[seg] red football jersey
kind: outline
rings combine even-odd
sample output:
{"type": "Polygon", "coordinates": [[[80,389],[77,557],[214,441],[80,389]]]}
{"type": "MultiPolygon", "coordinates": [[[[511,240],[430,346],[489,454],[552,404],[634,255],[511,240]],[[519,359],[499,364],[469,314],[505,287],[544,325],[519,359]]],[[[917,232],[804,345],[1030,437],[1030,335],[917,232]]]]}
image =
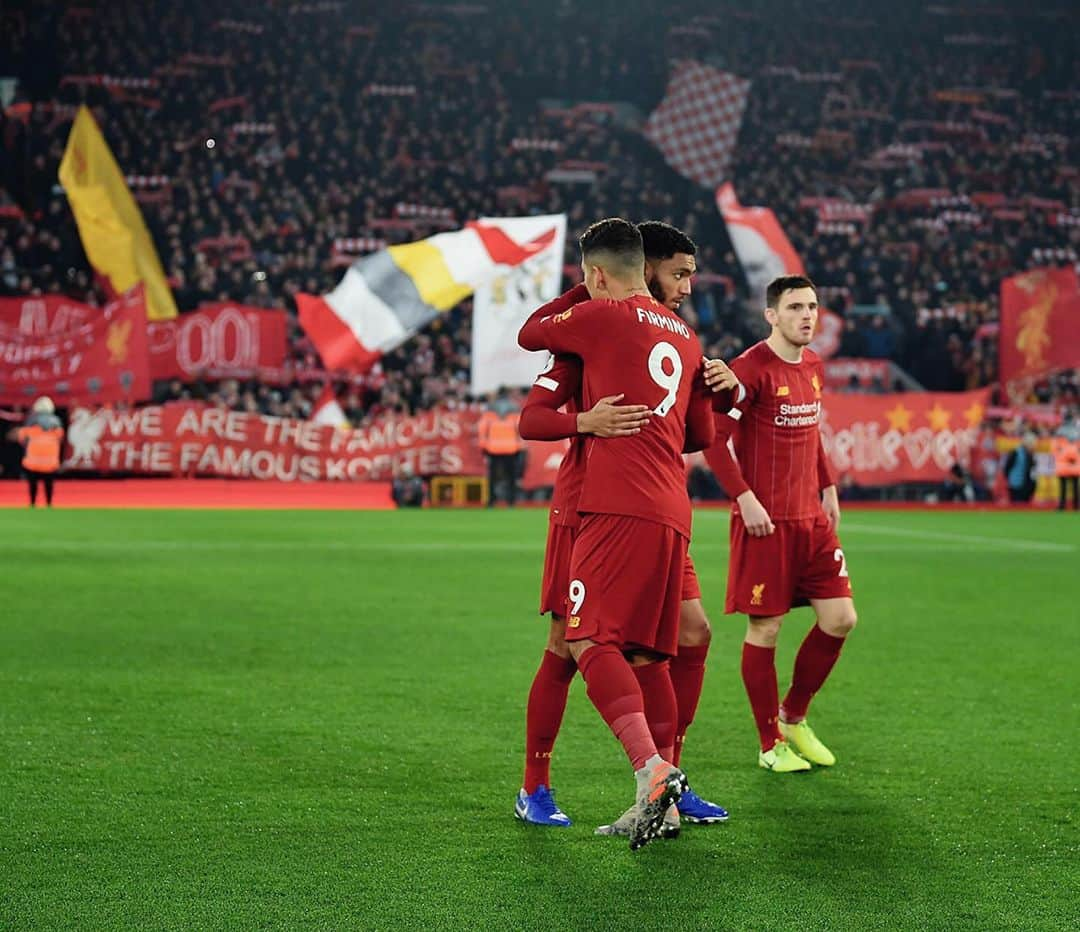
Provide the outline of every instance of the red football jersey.
{"type": "Polygon", "coordinates": [[[580,356],[584,365],[581,405],[589,410],[601,397],[623,393],[622,404],[647,404],[654,412],[649,425],[637,435],[612,439],[584,438],[585,476],[578,508],[581,513],[617,514],[646,519],[670,526],[688,538],[692,521],[682,454],[688,438],[707,445],[714,434],[710,402],[702,381],[703,359],[699,339],[679,317],[648,296],[635,296],[623,301],[590,300],[551,317],[530,319],[522,329],[518,340],[525,350],[543,349],[580,356]]]}
{"type": "Polygon", "coordinates": [[[731,410],[717,414],[717,441],[706,453],[707,460],[724,489],[733,500],[750,488],[773,520],[807,518],[821,513],[821,489],[834,484],[819,434],[825,369],[819,356],[805,348],[800,363],[790,363],[779,357],[765,341],[760,341],[730,363],[743,388],[731,410]],[[738,462],[733,460],[726,441],[731,436],[738,462]]]}
{"type": "Polygon", "coordinates": [[[547,412],[551,408],[565,408],[565,414],[548,420],[549,431],[543,439],[570,438],[570,445],[561,461],[552,495],[550,516],[553,523],[575,527],[581,523],[577,508],[585,473],[585,452],[584,437],[576,433],[576,415],[581,410],[582,364],[577,357],[566,355],[552,355],[548,364],[537,376],[523,406],[522,415],[523,424],[535,405],[547,412]]]}

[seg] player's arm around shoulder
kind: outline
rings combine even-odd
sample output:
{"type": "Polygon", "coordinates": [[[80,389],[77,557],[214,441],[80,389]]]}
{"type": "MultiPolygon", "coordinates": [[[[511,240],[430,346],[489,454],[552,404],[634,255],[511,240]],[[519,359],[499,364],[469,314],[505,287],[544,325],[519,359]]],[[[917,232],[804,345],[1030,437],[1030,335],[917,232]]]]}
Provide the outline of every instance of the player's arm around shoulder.
{"type": "Polygon", "coordinates": [[[534,351],[543,349],[543,346],[526,346],[522,341],[526,332],[533,333],[535,329],[534,325],[540,320],[564,312],[575,305],[589,300],[589,294],[583,283],[579,284],[541,306],[531,314],[519,332],[519,343],[525,350],[534,351]]]}
{"type": "Polygon", "coordinates": [[[561,440],[577,434],[576,415],[559,410],[580,390],[582,373],[580,360],[573,356],[550,354],[547,363],[536,377],[520,413],[518,425],[519,435],[526,440],[561,440]]]}
{"type": "Polygon", "coordinates": [[[713,405],[712,394],[705,380],[706,362],[703,358],[694,374],[687,413],[684,453],[691,453],[706,449],[712,445],[716,438],[716,426],[712,409],[713,405]]]}
{"type": "MultiPolygon", "coordinates": [[[[547,349],[553,352],[568,352],[580,355],[581,342],[575,343],[573,348],[566,348],[585,326],[584,322],[592,319],[597,308],[610,303],[589,298],[586,291],[584,300],[569,305],[569,297],[562,308],[553,313],[542,313],[543,308],[534,313],[521,328],[518,339],[519,345],[524,349],[531,351],[547,349]]],[[[574,294],[578,289],[573,289],[568,295],[574,294]]]]}

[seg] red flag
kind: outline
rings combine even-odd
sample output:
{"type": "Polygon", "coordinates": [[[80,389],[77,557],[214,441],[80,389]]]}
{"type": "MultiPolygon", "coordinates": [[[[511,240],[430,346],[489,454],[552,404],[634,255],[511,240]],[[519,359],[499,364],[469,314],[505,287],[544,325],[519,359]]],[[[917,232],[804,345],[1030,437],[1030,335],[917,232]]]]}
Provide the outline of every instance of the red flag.
{"type": "Polygon", "coordinates": [[[137,286],[87,322],[60,332],[29,336],[19,330],[7,328],[0,331],[0,404],[27,404],[39,395],[47,394],[60,406],[78,403],[140,402],[149,398],[151,386],[148,363],[146,309],[143,288],[137,286]]]}
{"type": "MultiPolygon", "coordinates": [[[[731,183],[726,183],[716,190],[716,199],[752,294],[764,302],[766,288],[773,279],[782,275],[806,275],[801,259],[786,235],[773,211],[765,207],[745,207],[740,204],[731,183]]],[[[832,357],[839,348],[843,325],[842,316],[821,307],[812,349],[824,358],[832,357]]]]}
{"type": "Polygon", "coordinates": [[[1002,382],[1040,375],[1058,368],[1080,367],[1080,341],[1075,337],[1080,323],[1080,285],[1074,268],[1045,268],[1031,271],[1005,279],[1001,287],[1001,323],[999,339],[999,371],[1002,382]]]}

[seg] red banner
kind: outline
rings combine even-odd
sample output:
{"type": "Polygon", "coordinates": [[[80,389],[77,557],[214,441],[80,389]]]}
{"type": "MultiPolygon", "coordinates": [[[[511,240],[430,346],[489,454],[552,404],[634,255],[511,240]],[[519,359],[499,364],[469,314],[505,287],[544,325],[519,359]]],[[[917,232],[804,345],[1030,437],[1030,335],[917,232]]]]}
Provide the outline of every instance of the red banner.
{"type": "Polygon", "coordinates": [[[830,390],[842,390],[848,388],[853,375],[857,377],[862,388],[870,387],[876,378],[884,386],[888,387],[891,368],[888,360],[857,357],[835,357],[825,362],[826,388],[830,390]]]}
{"type": "Polygon", "coordinates": [[[825,399],[821,429],[824,445],[838,479],[847,478],[859,485],[874,486],[908,482],[940,482],[957,462],[969,466],[989,397],[989,389],[962,393],[905,393],[878,395],[830,395],[825,399]]]}
{"type": "Polygon", "coordinates": [[[126,412],[80,408],[72,413],[67,436],[70,452],[65,468],[179,476],[208,476],[295,481],[336,480],[355,481],[392,479],[395,469],[407,464],[417,474],[485,474],[486,468],[476,440],[477,412],[433,411],[417,417],[399,418],[359,430],[339,429],[303,421],[255,415],[190,403],[174,403],[126,412]]]}
{"type": "Polygon", "coordinates": [[[27,337],[42,337],[60,334],[83,325],[100,317],[103,310],[73,300],[61,295],[45,295],[8,298],[0,298],[0,327],[16,330],[27,337]]]}
{"type": "Polygon", "coordinates": [[[1080,367],[1080,341],[1077,337],[1077,330],[1080,325],[1080,285],[1074,268],[1047,269],[1031,271],[1003,280],[1001,288],[1001,321],[999,341],[999,372],[1003,382],[1040,375],[1058,368],[1080,367]]]}
{"type": "Polygon", "coordinates": [[[810,348],[822,358],[827,359],[834,357],[839,348],[843,334],[844,320],[840,315],[826,308],[821,307],[819,313],[816,330],[810,348]]]}
{"type": "Polygon", "coordinates": [[[569,440],[551,442],[541,441],[530,441],[527,445],[526,467],[520,483],[522,489],[529,491],[540,488],[549,488],[554,486],[559,467],[563,457],[569,446],[569,440]]]}
{"type": "Polygon", "coordinates": [[[285,311],[264,309],[230,304],[214,304],[166,321],[151,322],[148,326],[151,378],[156,379],[180,378],[186,381],[201,375],[207,378],[249,378],[258,375],[261,369],[280,369],[286,360],[288,340],[288,317],[285,311]]]}
{"type": "Polygon", "coordinates": [[[48,395],[61,407],[75,403],[90,404],[122,401],[132,403],[146,400],[150,394],[150,381],[147,363],[146,312],[142,289],[138,288],[98,312],[93,319],[73,329],[66,329],[60,333],[29,337],[19,330],[0,331],[0,404],[27,405],[40,395],[48,395]]]}

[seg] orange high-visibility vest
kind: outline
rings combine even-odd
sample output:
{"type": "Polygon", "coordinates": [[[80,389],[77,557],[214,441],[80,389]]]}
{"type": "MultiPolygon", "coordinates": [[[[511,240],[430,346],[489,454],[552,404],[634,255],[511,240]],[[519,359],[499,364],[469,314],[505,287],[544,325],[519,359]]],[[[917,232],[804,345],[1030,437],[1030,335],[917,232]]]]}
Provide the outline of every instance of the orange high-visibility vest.
{"type": "Polygon", "coordinates": [[[1080,476],[1080,443],[1061,436],[1054,436],[1051,443],[1056,475],[1060,477],[1069,477],[1080,476]]]}
{"type": "Polygon", "coordinates": [[[492,411],[483,413],[478,425],[478,434],[481,450],[490,455],[504,455],[516,453],[523,447],[518,431],[519,414],[515,412],[501,416],[492,411]]]}
{"type": "Polygon", "coordinates": [[[59,468],[61,449],[64,434],[63,427],[43,428],[37,423],[18,429],[17,436],[19,442],[26,446],[22,464],[25,469],[35,472],[46,473],[56,472],[59,468]]]}

